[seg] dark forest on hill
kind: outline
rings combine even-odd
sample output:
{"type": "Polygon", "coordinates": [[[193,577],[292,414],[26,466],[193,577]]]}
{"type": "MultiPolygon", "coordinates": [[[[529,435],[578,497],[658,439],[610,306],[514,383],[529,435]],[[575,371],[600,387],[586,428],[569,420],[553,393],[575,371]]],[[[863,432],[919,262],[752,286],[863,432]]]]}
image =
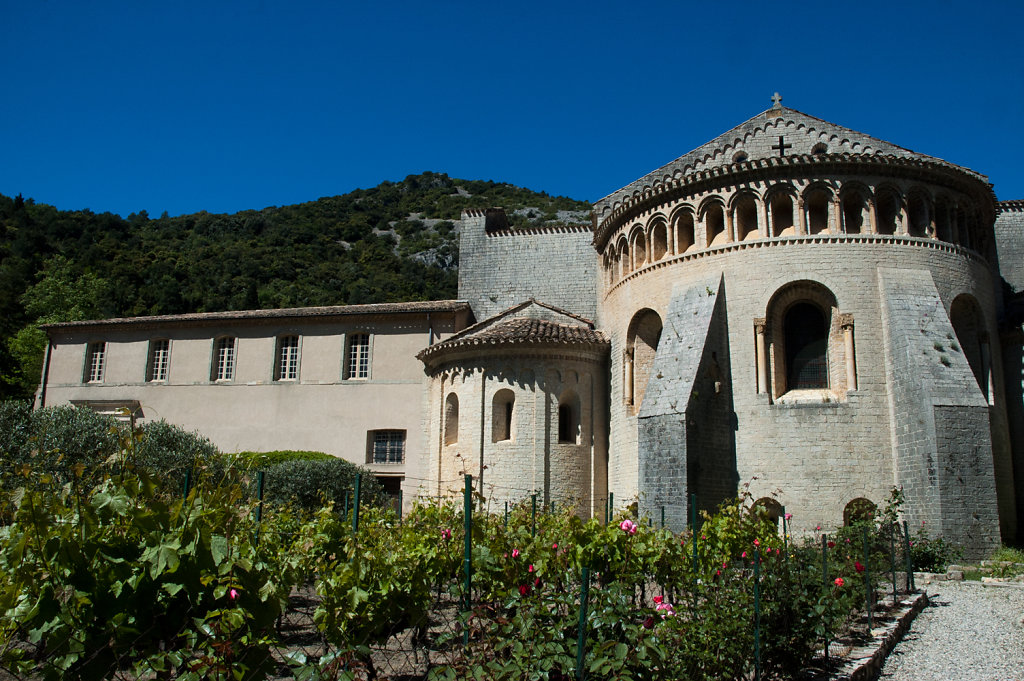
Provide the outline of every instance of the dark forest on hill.
{"type": "Polygon", "coordinates": [[[457,293],[458,221],[463,208],[505,207],[514,227],[563,221],[585,221],[589,204],[497,182],[453,179],[442,173],[427,173],[301,204],[224,214],[201,213],[152,219],[144,212],[123,218],[115,214],[60,210],[28,198],[0,196],[0,398],[29,398],[38,384],[46,336],[37,328],[40,323],[127,316],[455,298],[457,293]],[[560,211],[579,211],[567,219],[560,211]]]}

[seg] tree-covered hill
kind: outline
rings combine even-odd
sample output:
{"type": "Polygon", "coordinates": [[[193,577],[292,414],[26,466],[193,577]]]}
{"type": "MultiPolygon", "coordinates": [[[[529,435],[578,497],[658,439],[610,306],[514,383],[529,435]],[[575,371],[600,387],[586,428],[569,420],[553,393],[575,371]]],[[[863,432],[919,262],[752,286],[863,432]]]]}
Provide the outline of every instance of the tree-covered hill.
{"type": "Polygon", "coordinates": [[[456,294],[459,216],[464,208],[505,207],[514,226],[550,222],[582,222],[588,220],[589,204],[496,182],[453,179],[442,173],[427,173],[301,204],[224,214],[205,213],[150,219],[144,212],[123,218],[109,213],[65,211],[28,199],[0,196],[0,397],[28,397],[38,383],[44,340],[38,323],[119,316],[454,298],[456,294]]]}

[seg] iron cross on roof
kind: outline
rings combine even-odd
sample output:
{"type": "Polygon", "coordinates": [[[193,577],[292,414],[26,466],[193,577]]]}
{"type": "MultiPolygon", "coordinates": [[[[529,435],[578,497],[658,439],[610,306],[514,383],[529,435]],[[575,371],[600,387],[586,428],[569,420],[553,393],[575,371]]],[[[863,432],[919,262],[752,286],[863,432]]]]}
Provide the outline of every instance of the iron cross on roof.
{"type": "Polygon", "coordinates": [[[784,136],[780,135],[778,145],[773,145],[771,148],[774,150],[778,150],[780,157],[785,155],[786,149],[790,149],[794,145],[784,143],[784,136]]]}

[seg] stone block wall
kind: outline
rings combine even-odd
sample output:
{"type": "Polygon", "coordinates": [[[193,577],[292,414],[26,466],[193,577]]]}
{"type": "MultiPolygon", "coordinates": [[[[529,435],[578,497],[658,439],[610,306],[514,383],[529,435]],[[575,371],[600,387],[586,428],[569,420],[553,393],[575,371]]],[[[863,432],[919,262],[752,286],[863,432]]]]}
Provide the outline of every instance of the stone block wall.
{"type": "Polygon", "coordinates": [[[905,493],[907,519],[914,527],[923,523],[966,549],[970,557],[982,557],[999,545],[999,524],[988,400],[982,393],[964,354],[957,346],[955,333],[930,272],[923,270],[880,268],[878,282],[883,304],[887,374],[891,385],[890,408],[893,425],[896,480],[905,493]]]}
{"type": "MultiPolygon", "coordinates": [[[[701,289],[708,278],[724,281],[724,334],[728,339],[728,376],[733,404],[730,427],[735,437],[735,474],[740,483],[751,481],[750,490],[758,499],[781,489],[780,502],[795,514],[794,531],[813,531],[818,524],[829,528],[842,524],[844,506],[861,496],[881,505],[896,482],[893,427],[914,427],[910,420],[897,421],[890,413],[882,306],[877,267],[924,269],[932,275],[943,315],[957,295],[970,292],[984,312],[984,325],[990,336],[995,336],[995,309],[991,267],[979,258],[954,246],[907,239],[829,237],[736,243],[708,252],[671,257],[646,267],[605,291],[599,311],[599,326],[611,339],[609,487],[623,503],[642,491],[638,477],[639,421],[623,398],[623,351],[631,318],[640,310],[652,309],[667,321],[674,287],[701,289]],[[754,320],[765,317],[774,293],[795,281],[810,281],[825,287],[835,296],[837,313],[852,316],[857,390],[836,390],[816,404],[775,402],[768,394],[758,392],[754,320]]],[[[1001,403],[1001,381],[993,392],[996,409],[1001,403]]],[[[686,423],[686,438],[702,437],[686,423]]]]}
{"type": "Polygon", "coordinates": [[[590,226],[569,226],[520,230],[488,229],[488,214],[484,211],[464,211],[462,219],[460,241],[459,296],[469,301],[478,320],[483,320],[529,298],[533,298],[592,320],[596,316],[597,255],[592,246],[592,232],[590,226]]]}

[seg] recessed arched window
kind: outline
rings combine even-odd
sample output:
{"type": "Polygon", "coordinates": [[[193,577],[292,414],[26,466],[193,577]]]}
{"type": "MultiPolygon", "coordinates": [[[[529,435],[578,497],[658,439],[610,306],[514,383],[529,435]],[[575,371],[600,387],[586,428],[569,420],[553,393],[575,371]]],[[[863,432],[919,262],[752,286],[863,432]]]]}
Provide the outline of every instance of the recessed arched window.
{"type": "Polygon", "coordinates": [[[765,497],[754,502],[753,511],[763,513],[778,527],[779,521],[783,514],[783,508],[779,502],[775,499],[770,497],[765,497]]]}
{"type": "Polygon", "coordinates": [[[825,315],[816,305],[806,302],[798,302],[788,309],[784,318],[784,342],[787,373],[786,380],[789,390],[812,389],[828,389],[828,364],[827,353],[829,328],[825,315]]]}
{"type": "Polygon", "coordinates": [[[492,442],[509,441],[513,439],[513,418],[515,398],[512,390],[506,388],[497,390],[492,401],[492,442]]]}
{"type": "Polygon", "coordinates": [[[756,198],[751,195],[746,194],[737,198],[734,204],[734,220],[736,227],[737,240],[742,241],[748,239],[755,239],[761,237],[758,227],[758,211],[756,198]]]}
{"type": "Polygon", "coordinates": [[[871,521],[878,507],[874,503],[865,498],[858,498],[849,502],[844,509],[843,520],[845,526],[849,526],[858,522],[871,521]]]}
{"type": "Polygon", "coordinates": [[[967,294],[962,294],[955,299],[951,305],[949,317],[953,327],[957,343],[950,341],[945,349],[947,353],[961,351],[966,359],[975,377],[980,389],[987,395],[988,391],[987,371],[982,346],[982,340],[985,336],[984,329],[984,318],[977,300],[967,294]]]}
{"type": "Polygon", "coordinates": [[[811,154],[816,156],[820,156],[824,155],[828,153],[828,147],[826,143],[820,142],[813,146],[811,150],[811,154]]]}
{"type": "Polygon", "coordinates": [[[636,313],[630,323],[627,334],[626,361],[624,380],[624,402],[639,410],[653,366],[662,330],[662,322],[660,316],[652,310],[645,309],[636,313]]]}
{"type": "Polygon", "coordinates": [[[444,441],[447,446],[458,443],[459,415],[459,401],[457,396],[454,392],[448,394],[445,403],[444,417],[445,421],[444,426],[444,441]]]}
{"type": "Polygon", "coordinates": [[[891,235],[896,233],[901,211],[901,200],[894,190],[886,188],[878,191],[876,199],[877,229],[879,234],[891,235]]]}
{"type": "Polygon", "coordinates": [[[651,262],[655,262],[662,259],[667,252],[668,248],[667,229],[667,225],[663,219],[660,219],[652,225],[650,235],[651,257],[651,262]]]}
{"type": "Polygon", "coordinates": [[[705,208],[703,215],[705,227],[706,239],[706,246],[711,246],[726,242],[724,214],[722,205],[717,203],[712,203],[705,208]]]}
{"type": "Polygon", "coordinates": [[[740,150],[742,151],[738,151],[733,155],[732,160],[733,163],[740,163],[744,162],[748,160],[748,154],[744,151],[740,150]]]}
{"type": "Polygon", "coordinates": [[[692,248],[695,244],[695,233],[693,217],[689,212],[683,212],[675,219],[675,248],[677,254],[681,254],[692,248]]]}
{"type": "Polygon", "coordinates": [[[783,192],[777,192],[772,195],[769,203],[771,216],[772,226],[771,234],[776,237],[783,236],[790,236],[795,233],[794,222],[794,203],[791,195],[783,192]]]}
{"type": "Polygon", "coordinates": [[[805,206],[807,225],[807,233],[811,235],[829,232],[829,211],[831,196],[826,190],[819,188],[808,191],[805,197],[805,206]]]}
{"type": "Polygon", "coordinates": [[[858,234],[862,233],[865,221],[866,203],[862,195],[856,191],[845,192],[841,197],[841,213],[843,221],[844,232],[848,234],[858,234]]]}
{"type": "Polygon", "coordinates": [[[580,400],[576,393],[570,390],[563,394],[559,402],[558,413],[558,442],[580,444],[580,400]]]}

